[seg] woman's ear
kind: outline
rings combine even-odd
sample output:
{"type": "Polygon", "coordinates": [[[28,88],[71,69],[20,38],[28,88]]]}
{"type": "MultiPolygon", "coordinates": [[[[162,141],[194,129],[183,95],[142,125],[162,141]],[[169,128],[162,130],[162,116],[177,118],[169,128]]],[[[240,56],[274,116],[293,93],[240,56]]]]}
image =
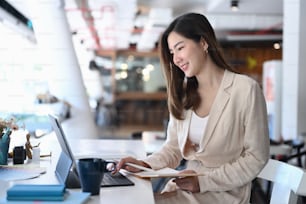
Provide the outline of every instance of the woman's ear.
{"type": "Polygon", "coordinates": [[[203,50],[207,50],[208,48],[208,44],[202,36],[201,38],[201,45],[203,49],[203,50]]]}

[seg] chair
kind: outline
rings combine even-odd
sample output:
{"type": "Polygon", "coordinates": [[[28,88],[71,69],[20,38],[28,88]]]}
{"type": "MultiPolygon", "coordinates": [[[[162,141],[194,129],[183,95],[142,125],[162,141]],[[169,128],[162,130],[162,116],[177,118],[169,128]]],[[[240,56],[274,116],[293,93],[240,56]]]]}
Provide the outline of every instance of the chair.
{"type": "MultiPolygon", "coordinates": [[[[287,144],[281,144],[275,145],[271,144],[270,147],[270,155],[272,159],[275,159],[280,155],[286,158],[283,159],[285,159],[291,155],[292,153],[292,148],[293,150],[292,146],[291,146],[287,144]]],[[[278,158],[277,160],[279,160],[278,158]]]]}
{"type": "Polygon", "coordinates": [[[295,158],[297,159],[297,163],[299,167],[303,167],[302,160],[302,158],[306,153],[305,151],[301,151],[304,147],[305,143],[304,145],[304,140],[296,139],[292,140],[289,140],[284,142],[284,144],[288,144],[288,145],[292,146],[292,149],[295,150],[295,154],[290,155],[287,159],[288,160],[295,159],[295,158]]]}
{"type": "Polygon", "coordinates": [[[281,161],[270,159],[266,165],[262,170],[257,177],[265,180],[272,181],[273,185],[270,201],[270,204],[297,204],[298,200],[298,196],[306,196],[306,172],[301,168],[281,161]]]}
{"type": "Polygon", "coordinates": [[[292,160],[295,159],[297,160],[297,164],[299,167],[303,167],[302,158],[302,157],[306,155],[306,151],[302,151],[305,145],[303,140],[297,139],[293,139],[295,140],[287,140],[282,142],[282,143],[271,140],[270,141],[270,154],[272,159],[276,159],[282,161],[287,162],[292,160]]]}
{"type": "Polygon", "coordinates": [[[142,138],[142,131],[138,131],[136,132],[132,132],[130,138],[136,140],[141,140],[142,138]]]}

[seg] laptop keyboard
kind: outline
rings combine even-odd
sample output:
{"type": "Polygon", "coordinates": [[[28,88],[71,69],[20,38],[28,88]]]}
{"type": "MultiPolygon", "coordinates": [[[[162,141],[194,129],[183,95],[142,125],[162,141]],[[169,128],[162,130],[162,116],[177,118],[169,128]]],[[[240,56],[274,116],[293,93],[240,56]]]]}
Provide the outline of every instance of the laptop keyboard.
{"type": "Polygon", "coordinates": [[[129,179],[125,176],[118,172],[115,174],[113,176],[111,172],[105,172],[102,181],[101,186],[104,187],[124,186],[130,186],[135,184],[129,179]]]}

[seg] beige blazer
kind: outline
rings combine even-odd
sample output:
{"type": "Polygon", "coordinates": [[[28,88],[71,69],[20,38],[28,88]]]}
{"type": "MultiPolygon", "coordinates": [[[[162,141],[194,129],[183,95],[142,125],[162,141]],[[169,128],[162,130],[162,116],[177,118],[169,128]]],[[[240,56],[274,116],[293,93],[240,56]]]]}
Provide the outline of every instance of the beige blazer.
{"type": "MultiPolygon", "coordinates": [[[[191,110],[185,111],[185,120],[178,120],[171,116],[169,122],[167,132],[167,139],[161,150],[148,157],[145,161],[154,169],[169,167],[175,168],[184,157],[188,162],[188,169],[192,169],[200,173],[204,173],[204,176],[199,176],[200,193],[192,194],[192,202],[215,204],[234,203],[248,203],[250,198],[251,182],[257,175],[267,162],[269,157],[269,140],[266,103],[261,89],[256,81],[246,76],[233,73],[229,71],[225,71],[221,84],[210,112],[206,128],[197,151],[189,145],[187,141],[192,112],[191,110]]],[[[190,194],[181,191],[180,193],[190,201],[190,194]]],[[[179,201],[183,200],[181,195],[179,201]]]]}

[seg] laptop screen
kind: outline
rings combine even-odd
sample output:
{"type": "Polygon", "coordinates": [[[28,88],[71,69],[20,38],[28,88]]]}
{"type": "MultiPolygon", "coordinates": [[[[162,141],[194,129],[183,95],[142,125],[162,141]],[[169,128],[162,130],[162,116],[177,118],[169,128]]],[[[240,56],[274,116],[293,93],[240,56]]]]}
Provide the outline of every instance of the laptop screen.
{"type": "Polygon", "coordinates": [[[49,113],[49,117],[52,124],[53,130],[54,130],[61,147],[62,151],[64,151],[67,155],[68,156],[72,159],[74,166],[75,164],[75,159],[73,155],[69,145],[62,128],[58,119],[54,116],[50,114],[49,113]]]}
{"type": "Polygon", "coordinates": [[[76,162],[69,145],[59,121],[56,116],[49,114],[50,121],[54,131],[60,144],[62,151],[58,161],[57,164],[56,168],[55,173],[60,183],[65,184],[67,188],[78,188],[81,186],[80,185],[76,168],[76,162]]]}

